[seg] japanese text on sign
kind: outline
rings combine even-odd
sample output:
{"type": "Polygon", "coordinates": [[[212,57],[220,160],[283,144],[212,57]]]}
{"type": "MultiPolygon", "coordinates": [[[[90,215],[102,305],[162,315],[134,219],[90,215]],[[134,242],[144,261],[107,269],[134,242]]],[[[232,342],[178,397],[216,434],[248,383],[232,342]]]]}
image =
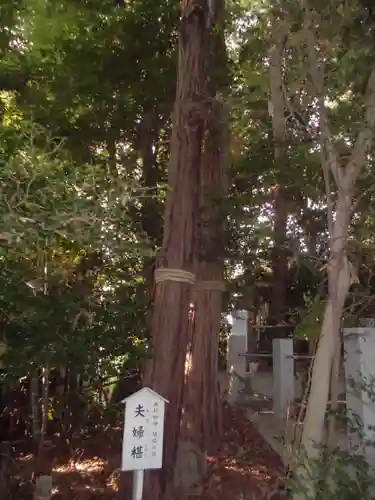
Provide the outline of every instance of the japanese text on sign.
{"type": "Polygon", "coordinates": [[[149,389],[145,388],[130,397],[126,401],[124,435],[122,461],[122,470],[128,470],[153,469],[162,467],[163,432],[164,420],[165,400],[149,389]]]}

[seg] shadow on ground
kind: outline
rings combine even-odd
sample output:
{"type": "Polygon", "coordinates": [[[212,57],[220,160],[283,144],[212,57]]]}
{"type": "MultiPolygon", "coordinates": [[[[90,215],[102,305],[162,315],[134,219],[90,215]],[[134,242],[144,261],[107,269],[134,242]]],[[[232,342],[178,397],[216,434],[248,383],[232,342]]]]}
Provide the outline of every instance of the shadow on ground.
{"type": "MultiPolygon", "coordinates": [[[[246,416],[246,411],[240,408],[234,408],[224,404],[223,409],[224,432],[217,456],[208,457],[209,467],[203,484],[186,493],[185,499],[206,500],[279,500],[284,474],[284,470],[279,457],[264,441],[246,416]]],[[[120,475],[119,470],[121,454],[121,428],[110,429],[94,439],[84,441],[81,448],[76,451],[74,459],[67,460],[65,456],[59,456],[57,448],[54,460],[53,480],[54,490],[52,500],[119,500],[120,475]]],[[[23,457],[17,461],[20,475],[24,474],[24,485],[11,496],[9,500],[26,500],[32,497],[32,485],[29,481],[27,460],[23,457]]],[[[121,479],[121,488],[123,493],[131,491],[131,473],[123,473],[121,479]]]]}

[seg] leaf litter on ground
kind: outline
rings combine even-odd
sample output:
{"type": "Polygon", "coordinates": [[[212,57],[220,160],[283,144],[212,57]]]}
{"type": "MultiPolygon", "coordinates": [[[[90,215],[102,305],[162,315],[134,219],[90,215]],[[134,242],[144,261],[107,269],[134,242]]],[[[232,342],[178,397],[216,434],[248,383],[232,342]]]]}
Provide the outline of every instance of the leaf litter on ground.
{"type": "MultiPolygon", "coordinates": [[[[270,448],[247,417],[244,409],[232,407],[223,403],[223,434],[219,451],[213,456],[208,457],[208,471],[202,484],[190,490],[185,496],[185,500],[280,500],[285,471],[279,456],[270,448]]],[[[108,430],[95,438],[87,439],[84,444],[75,454],[74,458],[59,457],[58,448],[54,452],[55,462],[53,472],[53,481],[54,487],[52,500],[119,500],[120,476],[119,469],[121,457],[122,425],[108,430]]],[[[121,491],[131,489],[131,473],[125,473],[121,479],[121,491]]],[[[18,459],[19,468],[26,476],[28,468],[20,465],[22,460],[18,459]]],[[[21,498],[16,494],[10,498],[21,498]]],[[[22,489],[22,494],[27,492],[22,489]]]]}

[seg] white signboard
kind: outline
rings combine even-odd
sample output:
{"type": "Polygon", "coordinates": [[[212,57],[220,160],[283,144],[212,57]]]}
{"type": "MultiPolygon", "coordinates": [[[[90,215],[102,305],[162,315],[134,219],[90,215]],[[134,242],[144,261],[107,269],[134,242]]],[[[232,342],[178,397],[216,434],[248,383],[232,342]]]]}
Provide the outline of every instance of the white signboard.
{"type": "Polygon", "coordinates": [[[157,469],[162,467],[163,439],[164,423],[165,403],[169,402],[149,388],[143,388],[122,401],[126,403],[123,442],[122,455],[122,470],[134,470],[157,469]]]}

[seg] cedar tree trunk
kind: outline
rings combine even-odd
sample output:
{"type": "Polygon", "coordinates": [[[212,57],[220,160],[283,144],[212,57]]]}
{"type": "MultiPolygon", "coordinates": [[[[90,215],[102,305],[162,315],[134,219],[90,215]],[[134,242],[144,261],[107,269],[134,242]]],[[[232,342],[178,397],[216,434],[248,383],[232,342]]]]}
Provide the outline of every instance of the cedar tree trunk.
{"type": "Polygon", "coordinates": [[[213,4],[215,12],[212,12],[214,25],[219,28],[213,31],[210,42],[211,46],[209,67],[210,81],[209,92],[212,98],[210,116],[207,122],[203,160],[200,179],[200,214],[196,258],[197,281],[194,291],[195,314],[191,344],[191,366],[188,376],[184,401],[184,437],[194,443],[202,451],[214,451],[220,441],[221,425],[221,413],[220,394],[218,382],[218,355],[224,285],[223,276],[223,229],[225,217],[221,204],[227,189],[226,177],[229,160],[228,156],[229,144],[228,119],[226,107],[216,97],[217,91],[224,90],[227,84],[226,53],[223,24],[226,4],[221,0],[216,0],[213,4]]]}
{"type": "Polygon", "coordinates": [[[224,289],[222,251],[222,222],[220,202],[212,197],[213,192],[219,199],[223,199],[226,184],[225,180],[228,163],[228,144],[227,121],[224,108],[216,102],[217,109],[212,114],[205,146],[204,163],[202,167],[201,183],[202,191],[199,248],[197,268],[197,281],[194,292],[195,317],[191,347],[191,368],[188,376],[184,404],[186,415],[186,438],[194,442],[203,451],[214,450],[219,440],[221,427],[221,410],[218,383],[218,348],[222,309],[222,297],[224,289]]]}
{"type": "Polygon", "coordinates": [[[199,203],[199,175],[201,160],[203,139],[207,110],[206,86],[207,74],[209,19],[208,6],[206,0],[184,0],[181,4],[181,17],[179,39],[179,53],[176,98],[174,110],[169,167],[169,191],[166,203],[164,221],[163,252],[155,272],[155,292],[152,324],[153,358],[147,369],[145,383],[168,400],[165,419],[165,435],[163,469],[147,473],[144,500],[163,500],[171,497],[173,486],[173,475],[180,428],[184,374],[188,335],[188,315],[192,285],[194,284],[193,263],[199,203]]]}

